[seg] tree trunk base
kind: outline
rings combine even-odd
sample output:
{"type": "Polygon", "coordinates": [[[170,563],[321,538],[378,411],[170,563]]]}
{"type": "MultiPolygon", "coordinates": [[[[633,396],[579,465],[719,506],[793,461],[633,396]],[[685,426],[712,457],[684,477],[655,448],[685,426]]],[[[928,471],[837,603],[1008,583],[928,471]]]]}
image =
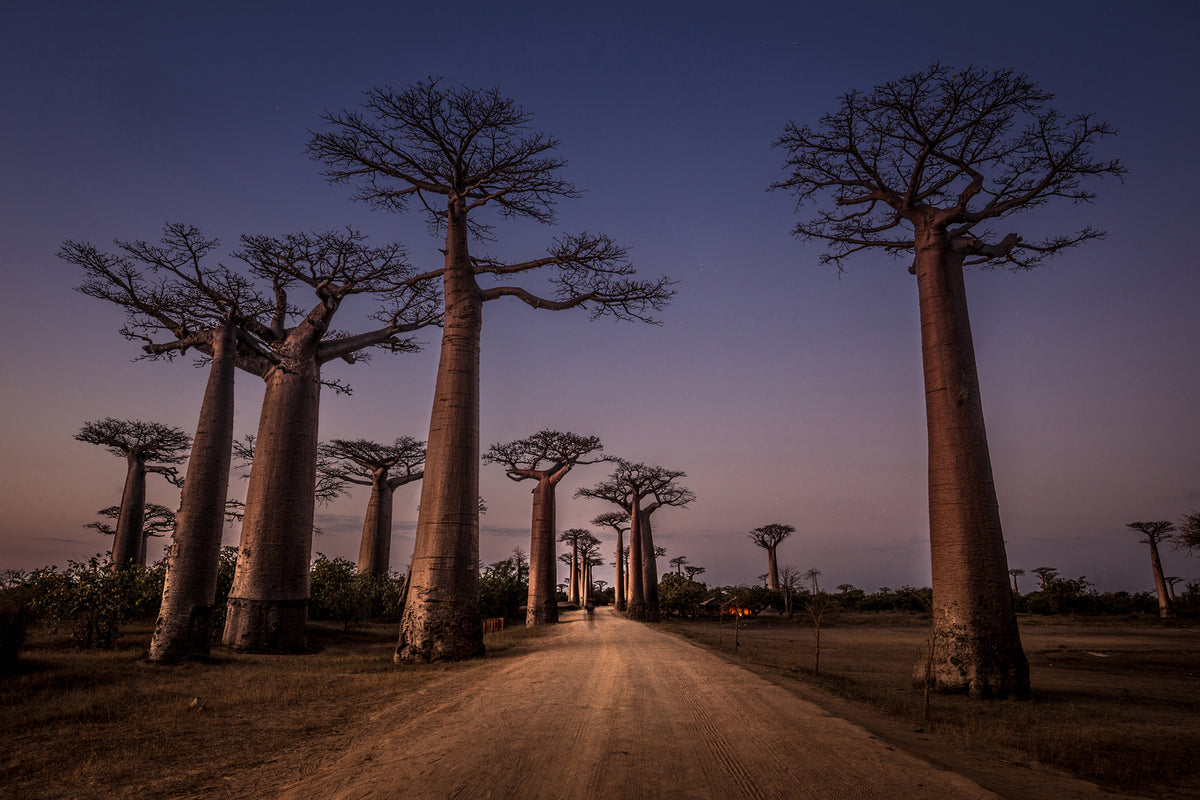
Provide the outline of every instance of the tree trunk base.
{"type": "Polygon", "coordinates": [[[473,613],[459,604],[426,604],[420,617],[406,609],[402,622],[399,642],[394,654],[394,663],[428,663],[442,661],[457,661],[483,656],[485,652],[481,621],[477,607],[473,613]],[[438,605],[452,605],[439,615],[438,605]]]}
{"type": "Polygon", "coordinates": [[[294,601],[268,601],[229,597],[223,643],[238,651],[261,652],[299,652],[306,649],[307,599],[294,601]]]}
{"type": "Polygon", "coordinates": [[[626,613],[628,619],[639,621],[656,623],[661,621],[660,610],[656,604],[647,603],[631,604],[628,605],[626,613]]]}
{"type": "Polygon", "coordinates": [[[541,603],[530,604],[527,610],[526,620],[525,624],[527,628],[548,624],[554,624],[558,622],[558,606],[557,597],[555,599],[541,603]]]}
{"type": "Polygon", "coordinates": [[[158,617],[149,650],[148,660],[154,663],[165,664],[174,664],[186,659],[198,658],[202,659],[210,656],[210,645],[212,634],[213,610],[212,606],[198,606],[191,609],[186,620],[169,620],[164,614],[158,617]]]}
{"type": "Polygon", "coordinates": [[[1027,698],[1030,693],[1029,665],[1019,641],[1014,622],[1013,630],[1002,636],[992,637],[973,636],[964,631],[936,631],[932,659],[924,651],[914,670],[914,684],[923,687],[930,680],[929,671],[932,666],[932,690],[945,694],[965,694],[974,699],[997,698],[1027,698]]]}

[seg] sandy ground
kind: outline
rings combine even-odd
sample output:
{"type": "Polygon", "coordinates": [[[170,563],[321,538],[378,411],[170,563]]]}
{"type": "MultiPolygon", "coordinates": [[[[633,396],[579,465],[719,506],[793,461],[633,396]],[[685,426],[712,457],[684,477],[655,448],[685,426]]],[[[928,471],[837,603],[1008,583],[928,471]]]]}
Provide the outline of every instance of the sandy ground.
{"type": "Polygon", "coordinates": [[[503,654],[437,676],[421,690],[375,714],[307,764],[304,775],[278,789],[280,798],[464,798],[627,798],[631,800],[659,798],[939,798],[999,798],[963,776],[932,766],[780,687],[682,639],[600,609],[590,621],[581,612],[570,615],[531,651],[503,654]]]}

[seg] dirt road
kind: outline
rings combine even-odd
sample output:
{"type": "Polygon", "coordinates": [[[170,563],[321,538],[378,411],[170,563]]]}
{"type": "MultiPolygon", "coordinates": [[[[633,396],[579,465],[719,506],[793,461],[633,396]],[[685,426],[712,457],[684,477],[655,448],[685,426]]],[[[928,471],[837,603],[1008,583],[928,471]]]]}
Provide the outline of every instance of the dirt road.
{"type": "Polygon", "coordinates": [[[580,612],[568,616],[531,652],[504,654],[445,672],[413,695],[384,709],[351,733],[343,745],[281,792],[288,799],[375,798],[517,798],[629,800],[663,798],[887,798],[997,798],[964,777],[938,769],[896,749],[790,693],[683,640],[601,610],[590,621],[580,612]]]}

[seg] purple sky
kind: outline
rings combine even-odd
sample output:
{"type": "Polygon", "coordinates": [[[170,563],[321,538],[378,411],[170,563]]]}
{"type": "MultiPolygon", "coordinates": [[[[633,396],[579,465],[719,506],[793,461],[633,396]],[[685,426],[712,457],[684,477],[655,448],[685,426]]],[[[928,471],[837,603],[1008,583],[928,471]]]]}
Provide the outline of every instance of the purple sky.
{"type": "MultiPolygon", "coordinates": [[[[847,89],[864,88],[940,62],[1022,70],[1042,84],[1065,112],[1092,111],[1121,130],[1101,153],[1123,159],[1128,180],[1099,182],[1094,206],[1051,205],[1009,226],[1022,234],[1101,226],[1110,236],[1060,256],[1033,273],[971,272],[968,281],[984,404],[1011,566],[1085,576],[1104,589],[1152,590],[1146,549],[1124,523],[1200,510],[1200,313],[1200,277],[1192,247],[1200,59],[1193,44],[1200,8],[1193,3],[1010,2],[1000,12],[958,7],[940,19],[900,4],[696,3],[517,4],[485,3],[309,3],[95,3],[14,1],[0,15],[0,265],[6,290],[1,325],[0,569],[60,564],[106,549],[109,540],[82,526],[120,498],[123,463],[71,438],[84,421],[109,416],[154,420],[194,430],[205,373],[189,363],[131,363],[137,347],[119,337],[120,311],[72,291],[81,276],[54,255],[63,240],[156,239],[165,221],[188,222],[230,244],[242,234],[357,227],[377,241],[402,240],[417,265],[437,265],[439,244],[418,215],[388,215],[351,202],[347,188],[328,186],[302,150],[322,111],[357,105],[363,89],[440,75],[453,84],[499,88],[531,112],[536,125],[562,139],[568,175],[587,194],[563,205],[556,225],[499,224],[494,256],[534,258],[558,231],[602,231],[629,247],[642,272],[679,278],[679,293],[658,328],[533,311],[515,302],[489,303],[484,315],[482,436],[485,447],[548,427],[601,436],[612,454],[684,470],[698,500],[690,510],[663,509],[655,518],[656,542],[706,568],[709,583],[754,582],[767,561],[744,534],[768,521],[793,524],[798,532],[780,547],[781,563],[821,569],[823,585],[928,585],[925,439],[915,282],[902,261],[864,253],[841,275],[816,263],[822,248],[788,236],[797,215],[788,196],[764,190],[782,175],[783,154],[770,146],[789,120],[815,123],[847,89]]],[[[351,397],[323,393],[321,438],[426,436],[437,346],[415,356],[378,356],[369,364],[328,370],[355,386],[351,397]]],[[[491,466],[482,469],[482,557],[491,562],[528,543],[530,490],[491,466]]],[[[356,558],[365,489],[318,511],[317,553],[356,558]]],[[[575,489],[605,478],[604,466],[581,467],[560,486],[559,527],[585,527],[605,504],[570,499],[575,489]]],[[[393,568],[402,569],[411,550],[418,488],[397,491],[393,568]]],[[[239,373],[238,433],[256,428],[262,381],[239,373]]],[[[1166,573],[1200,579],[1200,563],[1168,551],[1166,573]]],[[[179,494],[151,475],[149,499],[174,507],[179,494]]],[[[349,307],[336,327],[350,329],[365,306],[349,307]]]]}

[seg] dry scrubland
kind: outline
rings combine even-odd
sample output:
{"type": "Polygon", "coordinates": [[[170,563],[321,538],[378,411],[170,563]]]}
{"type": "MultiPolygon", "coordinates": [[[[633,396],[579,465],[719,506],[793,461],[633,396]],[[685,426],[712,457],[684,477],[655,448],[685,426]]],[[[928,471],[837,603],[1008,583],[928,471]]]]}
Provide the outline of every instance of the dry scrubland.
{"type": "MultiPolygon", "coordinates": [[[[278,783],[304,772],[314,755],[336,750],[358,722],[388,700],[419,689],[426,680],[461,666],[397,667],[391,662],[395,625],[364,627],[345,635],[334,626],[310,625],[314,652],[299,656],[240,655],[219,651],[211,663],[163,669],[142,661],[150,626],[127,626],[115,652],[80,651],[43,630],[36,633],[25,652],[23,669],[0,680],[0,798],[228,798],[270,796],[278,783]]],[[[1017,766],[1055,765],[1123,793],[1162,798],[1200,797],[1200,770],[1192,761],[1200,743],[1200,628],[1141,619],[1099,622],[1050,618],[1023,620],[1022,637],[1030,660],[1036,695],[1028,702],[971,703],[961,698],[933,697],[928,722],[924,722],[923,695],[907,678],[928,632],[928,622],[903,614],[830,614],[822,629],[821,676],[813,676],[814,638],[804,620],[760,619],[741,624],[735,655],[733,623],[671,621],[661,626],[735,659],[909,750],[968,775],[1002,795],[1015,797],[1001,775],[1017,766]]],[[[538,634],[512,629],[486,637],[492,653],[537,648],[538,634]]]]}

